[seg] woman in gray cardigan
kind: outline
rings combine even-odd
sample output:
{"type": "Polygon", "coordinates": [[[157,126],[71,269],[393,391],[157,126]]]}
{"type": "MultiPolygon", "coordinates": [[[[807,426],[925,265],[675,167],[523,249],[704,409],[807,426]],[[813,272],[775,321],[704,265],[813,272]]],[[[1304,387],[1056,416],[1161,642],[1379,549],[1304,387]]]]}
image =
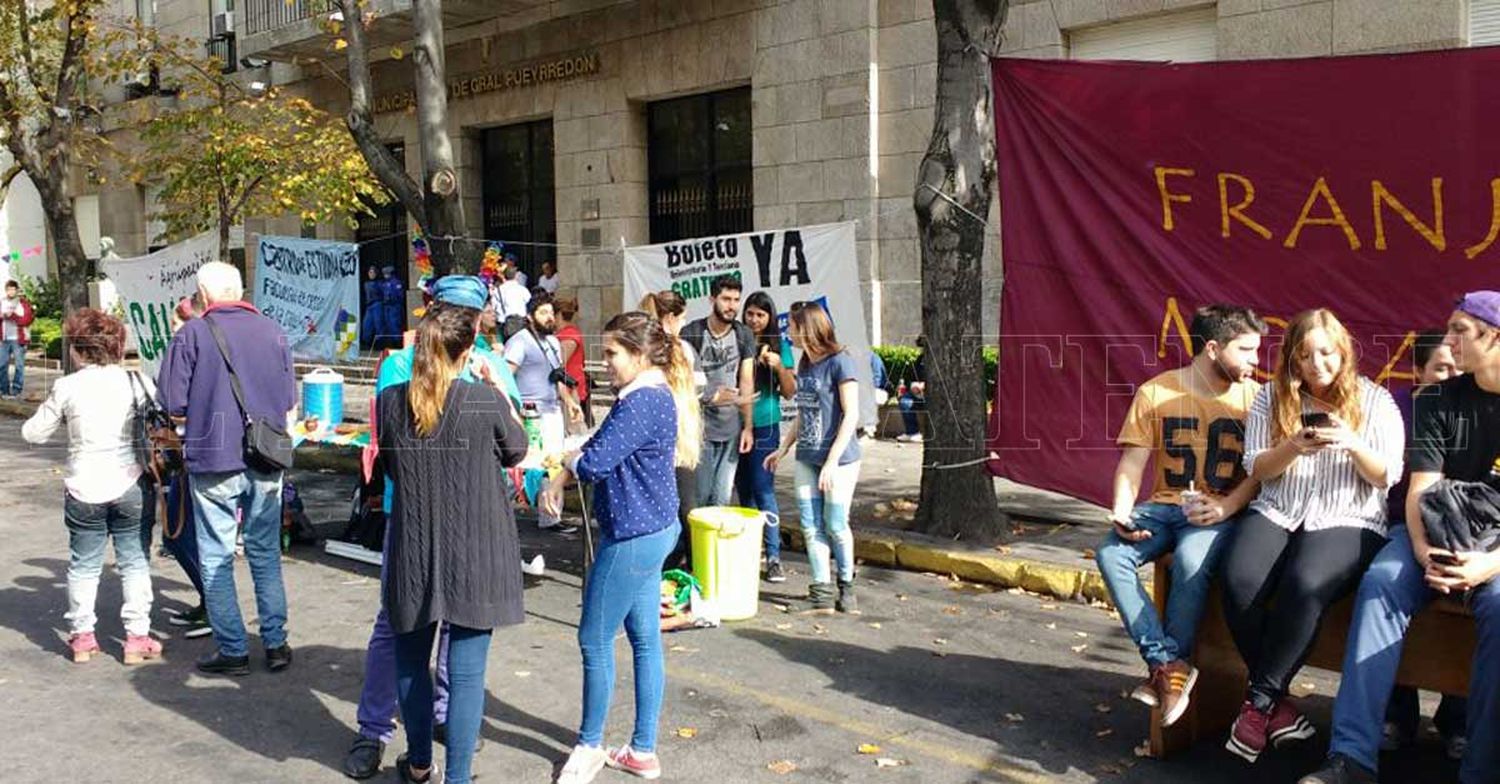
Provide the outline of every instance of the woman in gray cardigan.
{"type": "Polygon", "coordinates": [[[468,784],[485,698],[485,667],[492,629],[523,621],[521,561],[514,515],[501,471],[522,461],[527,451],[527,437],[514,407],[491,376],[487,363],[475,363],[480,383],[459,380],[475,338],[475,323],[469,311],[434,308],[418,326],[411,381],[384,389],[378,400],[379,459],[394,488],[383,602],[396,635],[397,686],[409,749],[396,763],[402,782],[434,781],[432,758],[432,684],[428,664],[437,623],[448,622],[451,632],[448,664],[450,689],[446,751],[447,783],[468,784]]]}

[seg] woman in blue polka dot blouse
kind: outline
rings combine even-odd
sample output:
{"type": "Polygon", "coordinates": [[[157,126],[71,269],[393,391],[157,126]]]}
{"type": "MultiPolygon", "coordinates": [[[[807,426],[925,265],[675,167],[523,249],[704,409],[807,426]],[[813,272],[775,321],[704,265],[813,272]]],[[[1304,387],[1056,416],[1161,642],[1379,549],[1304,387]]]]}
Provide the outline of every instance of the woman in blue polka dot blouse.
{"type": "Polygon", "coordinates": [[[661,768],[655,750],[665,679],[659,620],[661,567],[681,532],[674,467],[696,465],[702,432],[691,367],[678,341],[667,335],[660,322],[639,311],[616,315],[605,327],[603,354],[610,381],[618,391],[617,400],[597,432],[582,449],[564,457],[565,469],[549,483],[540,500],[543,509],[560,513],[563,489],[572,476],[595,485],[594,510],[602,535],[596,559],[586,581],[578,635],[584,669],[583,712],[578,741],[558,777],[559,784],[586,784],[606,765],[645,778],[659,778],[661,768]],[[603,733],[615,677],[613,639],[622,624],[634,651],[636,712],[634,733],[630,744],[605,751],[603,733]]]}

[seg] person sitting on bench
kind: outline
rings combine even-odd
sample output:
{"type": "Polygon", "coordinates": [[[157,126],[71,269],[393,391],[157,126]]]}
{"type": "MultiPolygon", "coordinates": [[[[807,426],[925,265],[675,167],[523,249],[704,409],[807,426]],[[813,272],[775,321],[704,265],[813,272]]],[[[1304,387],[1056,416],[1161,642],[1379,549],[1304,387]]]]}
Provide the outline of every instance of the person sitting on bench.
{"type": "Polygon", "coordinates": [[[1477,291],[1465,296],[1449,319],[1444,341],[1464,375],[1449,379],[1417,397],[1405,528],[1398,525],[1360,583],[1345,651],[1340,688],[1335,702],[1330,753],[1324,768],[1302,779],[1302,784],[1340,784],[1376,781],[1383,719],[1401,659],[1403,642],[1412,617],[1440,594],[1467,593],[1478,631],[1470,678],[1466,732],[1469,741],[1458,773],[1461,784],[1493,784],[1500,781],[1500,579],[1500,551],[1452,553],[1429,546],[1419,510],[1422,495],[1442,478],[1480,481],[1494,475],[1500,462],[1500,291],[1477,291]]]}
{"type": "Polygon", "coordinates": [[[1274,379],[1258,394],[1248,420],[1244,467],[1261,484],[1260,493],[1240,522],[1224,566],[1225,616],[1236,646],[1249,671],[1248,691],[1225,748],[1252,763],[1268,746],[1313,736],[1314,729],[1286,695],[1292,679],[1308,657],[1327,608],[1354,590],[1367,565],[1386,541],[1386,492],[1401,476],[1405,438],[1399,411],[1387,390],[1359,374],[1351,336],[1332,311],[1317,309],[1298,314],[1287,326],[1274,379]]]}
{"type": "Polygon", "coordinates": [[[1188,662],[1213,571],[1234,516],[1255,496],[1256,482],[1246,480],[1239,460],[1243,447],[1244,419],[1260,385],[1252,379],[1265,324],[1251,309],[1216,304],[1196,311],[1190,329],[1195,356],[1188,366],[1160,374],[1139,387],[1117,441],[1124,450],[1114,477],[1113,528],[1096,552],[1098,565],[1124,624],[1149,668],[1149,677],[1132,692],[1132,698],[1162,709],[1164,725],[1175,723],[1185,710],[1198,673],[1188,662]],[[1172,588],[1164,619],[1159,616],[1138,574],[1138,568],[1174,550],[1172,588]],[[1135,505],[1146,463],[1155,456],[1153,489],[1147,503],[1135,505]]]}

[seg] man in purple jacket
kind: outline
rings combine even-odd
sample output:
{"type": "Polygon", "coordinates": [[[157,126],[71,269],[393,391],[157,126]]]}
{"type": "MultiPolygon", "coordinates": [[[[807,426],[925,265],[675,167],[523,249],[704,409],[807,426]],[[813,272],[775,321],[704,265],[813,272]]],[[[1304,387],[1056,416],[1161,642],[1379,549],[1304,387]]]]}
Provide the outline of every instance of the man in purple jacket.
{"type": "Polygon", "coordinates": [[[267,668],[275,673],[291,665],[292,651],[286,640],[287,605],[280,563],[282,472],[264,472],[246,465],[243,446],[247,414],[280,422],[294,406],[294,380],[290,350],[280,327],[243,300],[243,283],[237,268],[221,262],[209,262],[197,271],[198,290],[207,306],[202,318],[187,322],[173,338],[158,373],[159,400],[168,413],[184,422],[185,459],[196,522],[205,603],[217,646],[216,652],[196,663],[200,672],[242,676],[249,673],[248,638],[239,608],[233,568],[237,530],[236,512],[243,511],[244,551],[252,574],[267,668]],[[218,326],[242,387],[246,411],[242,411],[233,393],[229,370],[215,340],[214,327],[218,326]]]}

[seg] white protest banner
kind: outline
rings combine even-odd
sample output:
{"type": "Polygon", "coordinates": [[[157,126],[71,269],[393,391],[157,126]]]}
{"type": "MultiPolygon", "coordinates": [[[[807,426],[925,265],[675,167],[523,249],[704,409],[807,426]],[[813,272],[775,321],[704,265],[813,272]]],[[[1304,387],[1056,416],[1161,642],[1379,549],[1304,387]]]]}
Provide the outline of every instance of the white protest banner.
{"type": "Polygon", "coordinates": [[[359,304],[359,253],[357,244],[286,237],[263,236],[259,238],[257,273],[253,301],[259,310],[283,329],[294,357],[316,361],[353,360],[358,356],[359,304]]]}
{"type": "Polygon", "coordinates": [[[624,307],[633,308],[647,292],[670,289],[682,295],[687,304],[686,321],[707,316],[711,309],[711,283],[718,276],[730,275],[742,280],[744,297],[756,291],[766,291],[778,308],[777,321],[785,336],[789,305],[800,300],[821,302],[832,319],[838,338],[854,357],[860,383],[861,425],[874,424],[876,417],[867,326],[859,284],[854,223],[846,222],[687,240],[624,249],[624,307]]]}
{"type": "Polygon", "coordinates": [[[200,266],[219,257],[218,232],[210,231],[141,257],[100,260],[99,270],[114,283],[118,296],[116,313],[129,328],[143,367],[153,377],[172,335],[171,315],[180,299],[197,291],[196,273],[200,266]]]}

